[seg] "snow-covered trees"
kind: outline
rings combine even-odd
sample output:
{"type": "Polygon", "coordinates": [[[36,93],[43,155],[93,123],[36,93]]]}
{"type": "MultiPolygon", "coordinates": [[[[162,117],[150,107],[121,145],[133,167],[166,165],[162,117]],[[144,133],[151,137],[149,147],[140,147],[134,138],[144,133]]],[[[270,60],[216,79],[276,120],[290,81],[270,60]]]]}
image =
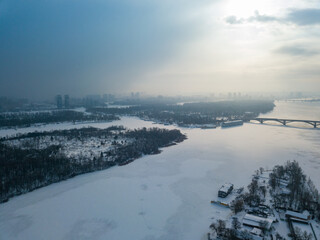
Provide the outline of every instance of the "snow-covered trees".
{"type": "Polygon", "coordinates": [[[236,199],[231,202],[230,207],[232,211],[236,214],[239,212],[241,212],[244,208],[244,201],[242,197],[242,195],[240,195],[240,196],[236,198],[236,199]]]}
{"type": "Polygon", "coordinates": [[[62,110],[64,111],[58,110],[60,111],[36,112],[28,112],[6,113],[0,113],[0,127],[16,127],[29,126],[33,124],[42,123],[68,122],[83,121],[110,121],[119,120],[119,117],[112,114],[87,114],[80,112],[69,110],[62,110]]]}
{"type": "Polygon", "coordinates": [[[219,237],[223,237],[225,235],[226,227],[226,222],[222,220],[218,220],[217,222],[211,224],[210,226],[211,230],[213,230],[216,234],[219,237]]]}
{"type": "MultiPolygon", "coordinates": [[[[244,101],[226,101],[208,102],[186,103],[182,105],[172,104],[167,104],[144,102],[140,101],[136,106],[132,106],[125,108],[107,108],[97,107],[86,110],[93,113],[125,115],[133,115],[145,119],[153,120],[164,123],[175,123],[184,126],[189,125],[216,124],[221,122],[221,118],[226,118],[230,120],[235,119],[239,119],[248,120],[247,112],[251,112],[252,114],[251,118],[260,114],[258,113],[265,113],[272,110],[275,106],[273,101],[264,100],[258,101],[242,100],[244,101]]],[[[132,105],[132,102],[127,104],[132,105]]]]}
{"type": "Polygon", "coordinates": [[[235,217],[232,219],[232,225],[233,229],[237,230],[241,228],[241,222],[237,219],[239,218],[235,217]]]}
{"type": "Polygon", "coordinates": [[[294,230],[295,234],[295,239],[298,240],[312,240],[314,239],[311,233],[305,232],[307,231],[303,231],[299,228],[297,226],[294,230]]]}
{"type": "Polygon", "coordinates": [[[66,130],[47,132],[34,132],[0,140],[0,202],[6,201],[9,197],[21,194],[80,174],[108,168],[115,165],[120,165],[127,162],[128,160],[132,161],[144,154],[152,154],[159,153],[159,148],[167,146],[175,142],[183,141],[186,137],[178,130],[172,130],[153,128],[149,129],[127,130],[122,127],[111,127],[106,129],[88,128],[66,130]],[[74,145],[79,145],[76,152],[67,155],[68,150],[66,146],[71,142],[74,145]],[[110,143],[116,141],[114,146],[101,145],[101,138],[110,143]],[[94,142],[87,148],[82,147],[87,141],[94,142]]]}
{"type": "Polygon", "coordinates": [[[269,183],[272,189],[271,193],[274,199],[275,207],[284,207],[293,209],[298,211],[303,210],[308,210],[313,213],[316,217],[320,218],[320,196],[318,191],[310,179],[306,180],[306,176],[303,172],[297,161],[289,161],[283,166],[275,166],[269,176],[269,183]],[[283,191],[285,188],[287,191],[285,194],[283,191]]]}

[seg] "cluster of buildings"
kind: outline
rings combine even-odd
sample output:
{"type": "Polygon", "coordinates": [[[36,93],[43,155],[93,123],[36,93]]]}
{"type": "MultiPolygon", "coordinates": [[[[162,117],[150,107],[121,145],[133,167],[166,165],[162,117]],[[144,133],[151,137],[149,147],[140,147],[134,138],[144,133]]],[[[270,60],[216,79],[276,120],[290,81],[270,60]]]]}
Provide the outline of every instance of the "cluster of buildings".
{"type": "MultiPolygon", "coordinates": [[[[302,239],[315,240],[320,240],[320,224],[311,218],[311,214],[306,210],[302,212],[298,212],[282,208],[276,211],[270,197],[266,203],[261,203],[255,206],[247,206],[231,219],[237,218],[240,224],[236,235],[236,239],[251,240],[265,240],[282,239],[277,237],[278,234],[286,239],[301,240],[300,236],[305,236],[309,237],[302,239]]],[[[227,198],[223,202],[219,200],[210,202],[213,204],[228,208],[230,208],[230,203],[240,191],[234,188],[233,183],[225,183],[218,191],[218,198],[227,198]]],[[[283,189],[285,189],[286,183],[283,179],[283,189]]],[[[208,239],[221,239],[219,238],[211,238],[209,233],[208,239]]],[[[227,222],[227,226],[232,224],[229,218],[229,225],[227,222]]]]}
{"type": "Polygon", "coordinates": [[[89,95],[83,98],[72,98],[72,104],[70,98],[68,94],[64,95],[65,96],[58,94],[55,98],[55,103],[57,108],[60,109],[67,109],[71,107],[84,107],[82,106],[88,107],[92,107],[96,106],[103,105],[107,103],[115,101],[115,96],[111,94],[105,94],[101,95],[97,94],[89,95]]]}
{"type": "Polygon", "coordinates": [[[264,211],[268,208],[268,213],[266,217],[258,216],[255,214],[245,213],[241,221],[242,225],[242,230],[247,230],[250,234],[250,238],[253,240],[263,240],[272,239],[279,230],[288,234],[282,236],[287,237],[289,232],[292,239],[296,240],[300,239],[300,235],[305,233],[310,237],[307,239],[314,240],[319,240],[320,236],[316,237],[320,232],[316,232],[311,220],[311,216],[307,210],[301,213],[293,211],[287,210],[284,212],[285,219],[279,219],[273,214],[273,210],[265,205],[261,205],[257,208],[262,208],[258,210],[264,211]],[[274,230],[273,234],[266,235],[265,233],[271,232],[274,230]],[[290,228],[288,230],[282,230],[290,228]]]}
{"type": "Polygon", "coordinates": [[[58,109],[67,108],[65,109],[70,108],[70,99],[69,95],[64,95],[64,99],[63,100],[62,95],[57,95],[56,98],[56,105],[58,109]]]}

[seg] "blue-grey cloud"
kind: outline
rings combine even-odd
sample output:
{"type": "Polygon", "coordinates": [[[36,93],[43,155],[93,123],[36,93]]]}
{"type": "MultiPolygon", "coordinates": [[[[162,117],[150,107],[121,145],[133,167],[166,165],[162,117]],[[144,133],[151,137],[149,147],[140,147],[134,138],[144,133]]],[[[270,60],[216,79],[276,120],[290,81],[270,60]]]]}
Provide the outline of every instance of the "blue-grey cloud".
{"type": "Polygon", "coordinates": [[[286,16],[286,20],[297,25],[313,25],[320,24],[320,9],[316,9],[310,8],[308,9],[295,9],[291,10],[287,17],[286,16]]]}
{"type": "Polygon", "coordinates": [[[252,22],[270,22],[279,21],[280,19],[276,17],[273,16],[263,15],[260,14],[259,11],[255,11],[255,15],[247,19],[247,21],[252,22]]]}
{"type": "Polygon", "coordinates": [[[241,24],[243,23],[243,19],[240,18],[240,19],[233,15],[231,16],[229,16],[225,18],[225,21],[230,24],[241,24]]]}
{"type": "Polygon", "coordinates": [[[316,8],[311,8],[307,9],[290,9],[288,13],[285,17],[280,17],[268,15],[262,15],[257,11],[256,10],[254,15],[250,17],[245,19],[241,19],[241,21],[236,21],[238,18],[235,16],[229,16],[225,18],[225,21],[229,24],[240,24],[248,22],[262,22],[260,23],[276,22],[286,24],[292,24],[301,26],[314,25],[319,25],[320,23],[320,9],[316,8]]]}
{"type": "Polygon", "coordinates": [[[320,54],[319,53],[319,51],[310,49],[304,47],[298,46],[285,46],[278,48],[275,52],[277,53],[284,54],[292,56],[303,56],[308,57],[316,55],[320,54]]]}

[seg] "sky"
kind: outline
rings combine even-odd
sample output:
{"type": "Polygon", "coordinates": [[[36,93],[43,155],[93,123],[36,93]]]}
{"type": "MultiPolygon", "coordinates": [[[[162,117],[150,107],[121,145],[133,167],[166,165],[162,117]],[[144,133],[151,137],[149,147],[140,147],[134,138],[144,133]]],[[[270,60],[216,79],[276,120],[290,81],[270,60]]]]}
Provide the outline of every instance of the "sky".
{"type": "Polygon", "coordinates": [[[152,94],[162,94],[167,95],[208,93],[234,91],[320,91],[320,1],[306,0],[160,0],[0,0],[0,96],[36,98],[50,98],[58,94],[68,94],[72,96],[83,96],[87,94],[122,93],[137,91],[152,94]]]}

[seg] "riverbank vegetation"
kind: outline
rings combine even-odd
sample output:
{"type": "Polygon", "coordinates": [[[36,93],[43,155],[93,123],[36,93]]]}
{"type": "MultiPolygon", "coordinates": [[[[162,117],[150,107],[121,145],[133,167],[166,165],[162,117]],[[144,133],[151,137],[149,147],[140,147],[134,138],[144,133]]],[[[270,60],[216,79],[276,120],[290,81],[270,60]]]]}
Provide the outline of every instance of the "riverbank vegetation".
{"type": "Polygon", "coordinates": [[[144,104],[136,106],[129,106],[125,108],[118,108],[96,107],[87,109],[87,111],[97,114],[105,114],[128,115],[140,117],[141,119],[150,120],[167,124],[176,124],[180,126],[186,126],[198,124],[218,124],[224,121],[239,119],[246,121],[255,117],[262,113],[266,113],[273,110],[274,106],[273,101],[263,100],[241,100],[237,101],[230,101],[208,102],[186,103],[180,105],[176,104],[144,104]]]}
{"type": "Polygon", "coordinates": [[[71,110],[49,110],[51,111],[30,112],[0,113],[0,128],[7,127],[28,127],[34,124],[46,124],[50,123],[71,122],[75,122],[98,121],[110,121],[119,120],[119,117],[112,114],[88,114],[83,112],[79,112],[71,110]]]}

